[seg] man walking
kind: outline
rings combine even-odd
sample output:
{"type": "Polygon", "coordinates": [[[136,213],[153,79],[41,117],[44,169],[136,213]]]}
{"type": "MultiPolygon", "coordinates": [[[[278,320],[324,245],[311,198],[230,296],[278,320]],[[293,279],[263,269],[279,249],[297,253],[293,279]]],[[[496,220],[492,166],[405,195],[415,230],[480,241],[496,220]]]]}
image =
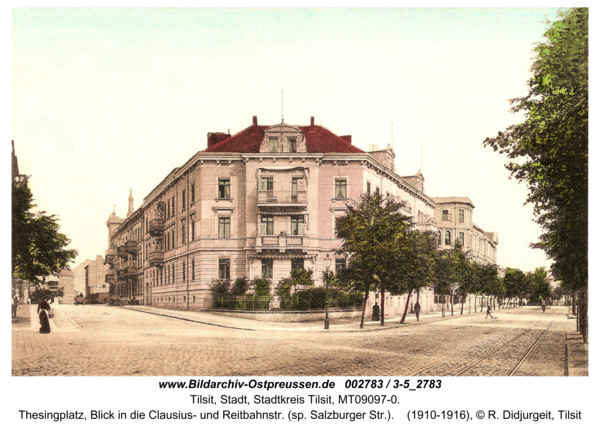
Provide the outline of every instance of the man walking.
{"type": "Polygon", "coordinates": [[[421,307],[420,306],[419,302],[417,301],[414,306],[414,311],[416,315],[417,323],[419,320],[419,315],[421,307]]]}
{"type": "Polygon", "coordinates": [[[15,294],[13,298],[12,305],[12,318],[17,318],[17,310],[19,302],[17,294],[15,294]]]}
{"type": "Polygon", "coordinates": [[[491,313],[492,309],[490,304],[488,303],[487,307],[486,318],[486,320],[489,315],[492,319],[495,319],[492,315],[491,313]]]}
{"type": "Polygon", "coordinates": [[[542,309],[543,313],[545,313],[546,307],[546,303],[544,299],[542,302],[542,309]]]}

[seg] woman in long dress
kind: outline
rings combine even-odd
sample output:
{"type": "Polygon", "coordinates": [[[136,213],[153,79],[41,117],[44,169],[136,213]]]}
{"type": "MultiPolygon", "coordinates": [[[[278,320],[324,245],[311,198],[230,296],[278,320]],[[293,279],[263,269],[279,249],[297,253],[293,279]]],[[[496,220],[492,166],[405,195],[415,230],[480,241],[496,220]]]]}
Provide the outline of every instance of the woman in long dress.
{"type": "Polygon", "coordinates": [[[38,307],[38,310],[40,325],[39,333],[43,334],[50,333],[49,313],[50,309],[50,305],[45,301],[41,301],[38,307]]]}

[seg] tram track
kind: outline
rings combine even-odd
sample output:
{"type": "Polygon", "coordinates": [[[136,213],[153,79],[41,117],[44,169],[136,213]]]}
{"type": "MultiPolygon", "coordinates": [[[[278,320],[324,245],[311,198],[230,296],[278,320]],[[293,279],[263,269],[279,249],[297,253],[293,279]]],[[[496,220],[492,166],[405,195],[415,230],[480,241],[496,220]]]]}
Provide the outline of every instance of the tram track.
{"type": "Polygon", "coordinates": [[[551,321],[539,336],[533,329],[543,320],[539,320],[525,330],[520,329],[503,331],[496,336],[462,350],[448,357],[429,363],[413,373],[420,376],[514,376],[551,327],[551,321]]]}

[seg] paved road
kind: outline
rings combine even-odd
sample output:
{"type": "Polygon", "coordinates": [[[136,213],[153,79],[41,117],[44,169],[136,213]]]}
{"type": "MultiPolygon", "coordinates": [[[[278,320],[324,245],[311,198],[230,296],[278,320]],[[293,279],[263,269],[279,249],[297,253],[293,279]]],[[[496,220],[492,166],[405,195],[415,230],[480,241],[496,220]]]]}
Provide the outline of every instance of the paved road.
{"type": "Polygon", "coordinates": [[[62,375],[167,376],[329,375],[336,376],[455,374],[504,343],[504,347],[465,371],[465,375],[505,375],[506,371],[513,368],[537,340],[537,344],[514,375],[563,376],[566,372],[565,334],[575,332],[575,321],[567,318],[567,308],[551,308],[544,314],[537,308],[519,308],[494,313],[499,318],[490,320],[479,314],[438,321],[433,316],[424,324],[393,325],[389,330],[347,331],[358,326],[358,321],[338,321],[330,332],[322,331],[320,323],[302,324],[259,323],[218,315],[170,311],[171,318],[119,307],[58,305],[50,334],[39,334],[35,308],[21,305],[12,327],[12,374],[16,376],[62,375]],[[247,331],[223,327],[251,328],[247,331]],[[177,318],[196,319],[196,323],[177,318]],[[519,334],[518,340],[510,340],[519,334]]]}

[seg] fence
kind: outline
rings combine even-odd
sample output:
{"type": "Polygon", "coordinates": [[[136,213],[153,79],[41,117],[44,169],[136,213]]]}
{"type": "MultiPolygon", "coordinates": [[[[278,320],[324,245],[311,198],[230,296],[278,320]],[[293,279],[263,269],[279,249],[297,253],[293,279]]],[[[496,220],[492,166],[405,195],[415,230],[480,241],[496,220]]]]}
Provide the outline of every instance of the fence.
{"type": "Polygon", "coordinates": [[[283,296],[279,297],[279,308],[282,310],[312,310],[328,308],[339,308],[360,307],[362,304],[362,298],[350,296],[330,297],[328,300],[320,297],[302,297],[304,296],[294,294],[290,296],[283,296]]]}
{"type": "Polygon", "coordinates": [[[271,301],[271,296],[243,296],[239,297],[218,297],[213,299],[213,308],[233,310],[269,310],[271,301]]]}

